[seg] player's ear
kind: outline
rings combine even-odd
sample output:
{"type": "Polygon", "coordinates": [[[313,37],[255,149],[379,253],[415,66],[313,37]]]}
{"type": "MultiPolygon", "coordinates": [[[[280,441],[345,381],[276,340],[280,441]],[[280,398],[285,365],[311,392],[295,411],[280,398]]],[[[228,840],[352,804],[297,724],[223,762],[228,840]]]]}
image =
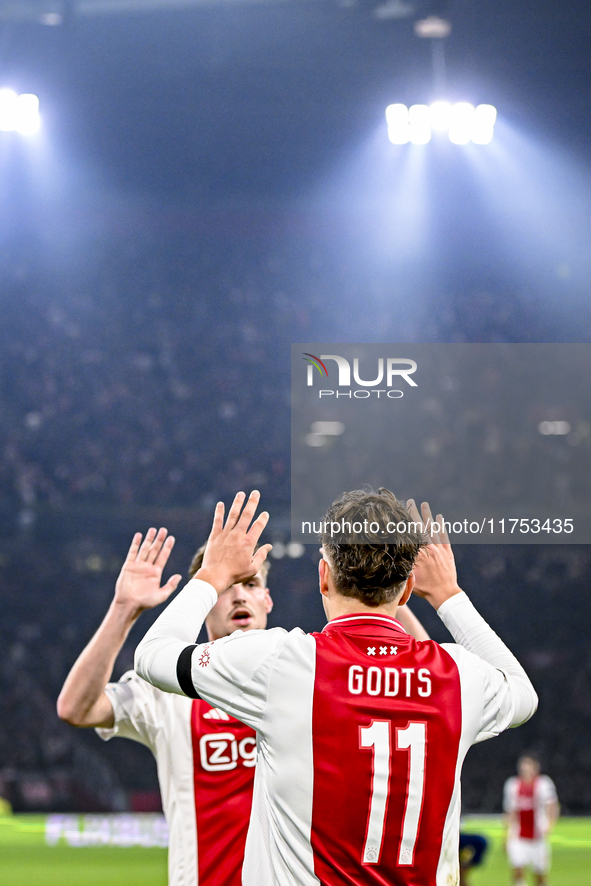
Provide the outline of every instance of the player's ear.
{"type": "Polygon", "coordinates": [[[410,598],[415,584],[415,576],[412,571],[406,581],[405,587],[401,596],[398,601],[398,605],[405,605],[410,598]]]}
{"type": "Polygon", "coordinates": [[[328,563],[323,559],[320,559],[318,568],[319,570],[319,579],[320,593],[324,596],[328,596],[329,590],[329,586],[328,582],[330,571],[328,563]]]}
{"type": "Polygon", "coordinates": [[[265,610],[266,614],[270,613],[274,605],[268,588],[265,588],[265,610]]]}

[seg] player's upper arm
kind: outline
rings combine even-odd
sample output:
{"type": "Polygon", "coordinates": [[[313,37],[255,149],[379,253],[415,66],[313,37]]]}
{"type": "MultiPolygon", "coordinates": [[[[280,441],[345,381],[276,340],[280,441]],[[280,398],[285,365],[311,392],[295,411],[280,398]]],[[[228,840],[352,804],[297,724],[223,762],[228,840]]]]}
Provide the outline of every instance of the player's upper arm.
{"type": "Polygon", "coordinates": [[[537,695],[525,673],[509,674],[502,669],[494,666],[477,655],[456,644],[442,644],[455,660],[459,668],[465,696],[471,709],[479,711],[479,721],[476,726],[477,734],[474,739],[476,743],[495,736],[513,726],[517,726],[531,717],[537,708],[537,695]]]}
{"type": "Polygon", "coordinates": [[[245,632],[237,631],[231,635],[209,643],[188,647],[180,654],[177,665],[177,676],[179,684],[185,693],[194,697],[198,694],[212,705],[220,708],[253,728],[257,728],[265,711],[270,677],[274,664],[289,635],[284,629],[275,628],[270,630],[258,630],[245,632]]]}
{"type": "Polygon", "coordinates": [[[163,718],[162,706],[163,702],[162,693],[136,675],[133,671],[127,671],[118,682],[107,684],[104,693],[111,706],[112,717],[110,723],[97,724],[97,732],[104,741],[116,736],[125,737],[139,742],[153,749],[156,735],[163,718]]]}

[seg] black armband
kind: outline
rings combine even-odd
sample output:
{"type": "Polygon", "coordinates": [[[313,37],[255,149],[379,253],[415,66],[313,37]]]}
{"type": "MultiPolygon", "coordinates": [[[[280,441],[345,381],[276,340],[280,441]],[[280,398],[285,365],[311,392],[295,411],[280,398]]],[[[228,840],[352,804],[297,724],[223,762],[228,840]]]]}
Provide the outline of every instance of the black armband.
{"type": "Polygon", "coordinates": [[[191,698],[198,698],[199,696],[194,687],[191,674],[191,668],[192,654],[197,644],[186,646],[179,656],[177,663],[176,674],[179,685],[184,694],[191,698]]]}

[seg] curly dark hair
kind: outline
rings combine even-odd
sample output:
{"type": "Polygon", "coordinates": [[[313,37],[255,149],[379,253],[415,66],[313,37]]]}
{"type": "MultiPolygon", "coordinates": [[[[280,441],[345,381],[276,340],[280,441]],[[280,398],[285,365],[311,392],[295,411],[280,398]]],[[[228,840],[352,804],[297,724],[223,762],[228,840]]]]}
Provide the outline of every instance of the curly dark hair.
{"type": "Polygon", "coordinates": [[[338,593],[359,600],[369,607],[376,607],[393,601],[403,592],[403,586],[410,574],[419,551],[428,542],[420,528],[414,524],[406,507],[390,490],[381,487],[376,491],[371,488],[346,492],[339,496],[328,509],[323,519],[325,531],[321,535],[322,546],[331,567],[332,576],[338,593]],[[342,527],[346,524],[362,523],[366,528],[357,544],[343,540],[343,534],[330,531],[337,523],[342,527]],[[396,532],[385,530],[388,525],[395,524],[396,532]],[[374,531],[366,527],[378,524],[378,530],[374,531]]]}

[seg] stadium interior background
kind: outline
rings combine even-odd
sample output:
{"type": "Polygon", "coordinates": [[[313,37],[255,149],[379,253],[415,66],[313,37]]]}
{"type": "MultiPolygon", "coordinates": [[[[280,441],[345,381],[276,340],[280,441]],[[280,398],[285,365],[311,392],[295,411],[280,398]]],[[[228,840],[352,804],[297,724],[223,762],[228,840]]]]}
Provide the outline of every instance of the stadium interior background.
{"type": "MultiPolygon", "coordinates": [[[[56,719],[55,700],[69,667],[103,616],[132,533],[154,525],[166,525],[178,538],[170,569],[185,572],[195,547],[205,538],[214,502],[241,488],[259,487],[272,516],[270,540],[289,541],[289,346],[292,341],[501,342],[590,341],[591,120],[589,111],[591,7],[583,2],[456,0],[450,4],[369,0],[187,3],[59,3],[0,2],[0,84],[39,95],[43,127],[35,137],[0,132],[0,472],[0,598],[1,602],[0,791],[18,811],[153,809],[157,801],[156,769],[146,748],[120,740],[104,746],[92,731],[75,730],[56,719]],[[413,22],[433,12],[448,17],[454,27],[446,43],[448,91],[454,97],[493,103],[500,111],[492,145],[390,145],[383,111],[390,102],[425,101],[431,97],[431,46],[413,33],[413,22]]],[[[539,752],[567,813],[591,813],[591,674],[589,586],[591,551],[587,546],[461,546],[457,551],[461,583],[526,666],[540,695],[539,714],[525,727],[471,750],[464,770],[465,809],[499,811],[502,785],[525,747],[539,752]]],[[[316,630],[324,624],[317,593],[315,549],[273,561],[269,582],[276,602],[270,624],[316,630]]],[[[116,676],[131,665],[134,646],[151,621],[144,614],[118,659],[116,676]]],[[[557,459],[557,489],[565,502],[573,485],[567,448],[557,459]]],[[[419,601],[416,610],[437,640],[446,636],[438,621],[419,601]]]]}

